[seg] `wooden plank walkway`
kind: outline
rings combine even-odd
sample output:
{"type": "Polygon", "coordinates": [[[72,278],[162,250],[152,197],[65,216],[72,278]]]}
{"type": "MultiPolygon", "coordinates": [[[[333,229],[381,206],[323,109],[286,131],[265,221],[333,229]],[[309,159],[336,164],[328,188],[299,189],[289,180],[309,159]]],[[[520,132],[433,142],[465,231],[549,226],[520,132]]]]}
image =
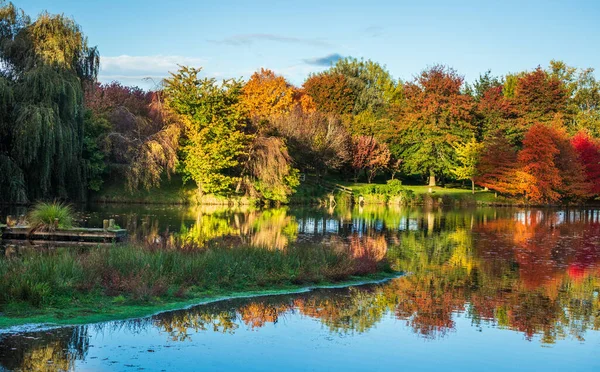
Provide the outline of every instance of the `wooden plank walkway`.
{"type": "Polygon", "coordinates": [[[10,240],[46,241],[59,242],[63,241],[68,242],[121,242],[127,239],[127,229],[110,229],[106,230],[101,228],[77,228],[58,230],[52,232],[46,231],[40,231],[30,232],[30,227],[24,226],[10,227],[2,226],[0,229],[3,240],[10,240]]]}

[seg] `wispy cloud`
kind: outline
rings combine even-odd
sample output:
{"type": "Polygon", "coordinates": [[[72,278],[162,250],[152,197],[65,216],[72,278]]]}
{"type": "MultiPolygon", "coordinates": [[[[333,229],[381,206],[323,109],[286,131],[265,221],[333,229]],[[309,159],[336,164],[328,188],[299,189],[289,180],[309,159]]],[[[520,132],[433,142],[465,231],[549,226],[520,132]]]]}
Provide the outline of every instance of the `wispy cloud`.
{"type": "Polygon", "coordinates": [[[384,28],[380,26],[371,26],[364,29],[363,32],[366,36],[375,38],[376,37],[382,36],[384,31],[384,28]]]}
{"type": "Polygon", "coordinates": [[[205,62],[205,60],[201,58],[167,55],[142,56],[138,56],[120,55],[122,56],[106,57],[101,57],[101,71],[116,71],[157,72],[157,71],[164,72],[176,69],[178,65],[190,65],[199,66],[205,62]]]}
{"type": "Polygon", "coordinates": [[[300,44],[323,47],[330,47],[331,44],[322,39],[312,38],[303,38],[288,36],[274,34],[260,33],[256,33],[252,34],[240,34],[218,40],[208,40],[208,41],[216,44],[220,44],[236,46],[249,45],[258,42],[272,42],[292,44],[300,44]]]}
{"type": "Polygon", "coordinates": [[[337,53],[333,53],[328,55],[321,57],[306,59],[302,60],[307,64],[317,66],[323,66],[328,67],[335,63],[339,60],[345,58],[345,57],[337,53]]]}
{"type": "Polygon", "coordinates": [[[178,65],[186,65],[198,67],[204,64],[207,61],[201,58],[170,55],[138,56],[120,55],[122,56],[102,56],[99,76],[99,80],[103,82],[109,82],[115,80],[145,87],[150,87],[159,83],[162,79],[178,69],[178,65]]]}

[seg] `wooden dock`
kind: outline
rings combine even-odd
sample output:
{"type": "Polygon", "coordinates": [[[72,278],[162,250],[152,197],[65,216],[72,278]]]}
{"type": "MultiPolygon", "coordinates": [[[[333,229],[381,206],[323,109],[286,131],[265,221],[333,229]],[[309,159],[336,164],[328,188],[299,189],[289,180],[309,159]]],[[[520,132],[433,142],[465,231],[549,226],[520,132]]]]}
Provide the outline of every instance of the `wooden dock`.
{"type": "Polygon", "coordinates": [[[62,242],[69,243],[77,242],[94,243],[117,243],[127,240],[127,229],[82,228],[59,229],[54,231],[37,231],[31,232],[31,228],[26,226],[7,227],[6,225],[1,225],[0,230],[3,241],[17,241],[46,242],[58,243],[62,242]]]}

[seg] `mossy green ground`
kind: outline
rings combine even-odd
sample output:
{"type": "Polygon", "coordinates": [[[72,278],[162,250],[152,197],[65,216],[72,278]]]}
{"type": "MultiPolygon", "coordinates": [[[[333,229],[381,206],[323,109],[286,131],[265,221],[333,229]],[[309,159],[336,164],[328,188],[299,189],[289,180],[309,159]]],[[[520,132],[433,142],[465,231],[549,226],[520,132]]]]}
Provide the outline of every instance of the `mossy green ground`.
{"type": "Polygon", "coordinates": [[[76,304],[65,300],[65,307],[56,307],[36,308],[22,303],[9,305],[0,317],[0,328],[6,328],[19,326],[27,324],[68,325],[86,324],[114,320],[120,320],[143,317],[162,312],[186,308],[186,307],[235,298],[241,298],[298,293],[318,288],[342,287],[374,283],[391,279],[400,276],[401,272],[382,272],[361,276],[353,276],[348,280],[337,282],[325,282],[308,285],[288,284],[267,288],[254,285],[248,285],[240,284],[240,289],[235,291],[203,291],[194,287],[190,288],[185,298],[168,297],[154,298],[149,302],[139,302],[128,300],[121,296],[111,297],[98,294],[92,294],[79,298],[76,304]]]}

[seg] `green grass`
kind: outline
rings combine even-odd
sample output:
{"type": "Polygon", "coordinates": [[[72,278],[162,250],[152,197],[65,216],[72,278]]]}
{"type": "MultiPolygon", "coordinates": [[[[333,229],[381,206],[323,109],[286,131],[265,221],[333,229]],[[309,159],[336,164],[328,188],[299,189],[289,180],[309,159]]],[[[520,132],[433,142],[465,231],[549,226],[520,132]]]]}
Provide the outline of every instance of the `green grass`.
{"type": "Polygon", "coordinates": [[[70,323],[117,319],[150,314],[162,309],[172,309],[202,300],[222,296],[255,293],[267,293],[274,290],[286,290],[309,285],[347,281],[392,271],[386,261],[377,262],[368,257],[353,258],[348,252],[335,251],[328,247],[312,246],[290,246],[284,250],[273,250],[245,247],[179,250],[153,249],[129,246],[117,246],[106,248],[96,248],[78,252],[70,248],[62,248],[49,252],[31,251],[20,256],[0,260],[0,311],[4,316],[0,318],[0,327],[36,322],[70,323]]]}

